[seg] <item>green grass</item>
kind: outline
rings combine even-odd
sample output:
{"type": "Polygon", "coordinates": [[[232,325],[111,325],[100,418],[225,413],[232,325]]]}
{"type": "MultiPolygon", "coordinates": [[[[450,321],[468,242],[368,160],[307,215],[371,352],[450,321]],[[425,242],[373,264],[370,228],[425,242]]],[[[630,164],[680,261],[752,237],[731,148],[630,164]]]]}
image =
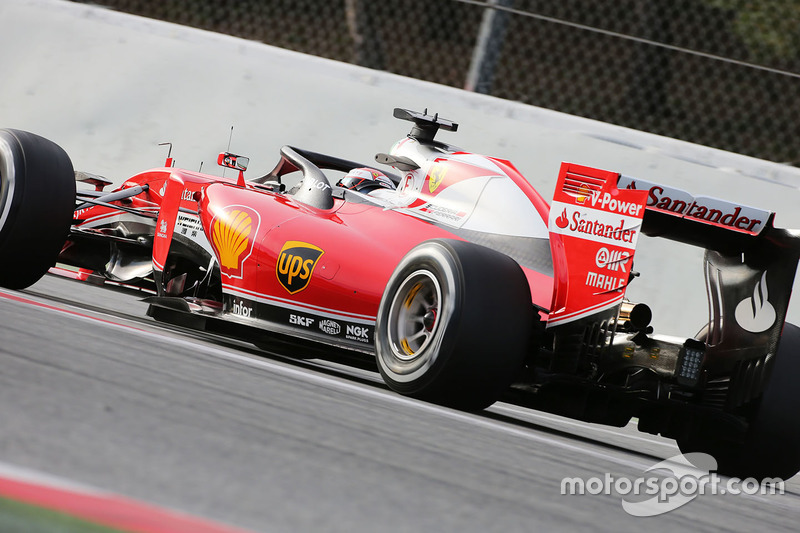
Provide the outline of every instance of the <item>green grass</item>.
{"type": "Polygon", "coordinates": [[[107,527],[56,511],[3,498],[0,498],[0,532],[7,533],[121,533],[121,530],[107,527]]]}

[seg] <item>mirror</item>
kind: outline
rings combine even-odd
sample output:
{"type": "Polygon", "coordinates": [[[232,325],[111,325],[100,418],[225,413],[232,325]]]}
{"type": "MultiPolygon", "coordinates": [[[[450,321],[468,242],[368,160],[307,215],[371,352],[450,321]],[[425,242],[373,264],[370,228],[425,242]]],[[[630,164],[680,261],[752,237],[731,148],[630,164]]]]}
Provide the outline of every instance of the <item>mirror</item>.
{"type": "Polygon", "coordinates": [[[229,152],[223,152],[219,154],[217,163],[221,166],[243,171],[247,169],[249,162],[249,158],[244,156],[237,155],[229,152]]]}

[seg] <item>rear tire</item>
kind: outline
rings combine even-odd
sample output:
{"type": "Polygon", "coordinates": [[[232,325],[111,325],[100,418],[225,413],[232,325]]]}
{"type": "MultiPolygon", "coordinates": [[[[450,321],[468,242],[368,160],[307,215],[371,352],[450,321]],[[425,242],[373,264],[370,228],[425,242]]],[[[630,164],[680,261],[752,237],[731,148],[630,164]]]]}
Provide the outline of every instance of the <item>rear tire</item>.
{"type": "Polygon", "coordinates": [[[692,436],[677,440],[682,453],[703,452],[714,456],[718,463],[718,473],[742,478],[751,477],[762,479],[766,477],[788,479],[800,471],[800,387],[796,384],[800,373],[800,328],[786,322],[767,386],[755,409],[747,432],[740,442],[717,438],[698,439],[692,436]]]}
{"type": "Polygon", "coordinates": [[[0,286],[13,289],[21,289],[31,285],[40,279],[54,263],[65,242],[72,222],[75,205],[75,181],[72,163],[63,149],[54,143],[37,135],[19,130],[3,129],[0,133],[0,286]]]}
{"type": "Polygon", "coordinates": [[[467,242],[452,240],[432,240],[417,246],[402,259],[386,287],[379,310],[376,328],[376,358],[381,375],[391,389],[401,394],[463,409],[478,410],[490,406],[509,385],[523,364],[534,316],[530,290],[525,276],[518,264],[509,257],[484,247],[467,242]]]}

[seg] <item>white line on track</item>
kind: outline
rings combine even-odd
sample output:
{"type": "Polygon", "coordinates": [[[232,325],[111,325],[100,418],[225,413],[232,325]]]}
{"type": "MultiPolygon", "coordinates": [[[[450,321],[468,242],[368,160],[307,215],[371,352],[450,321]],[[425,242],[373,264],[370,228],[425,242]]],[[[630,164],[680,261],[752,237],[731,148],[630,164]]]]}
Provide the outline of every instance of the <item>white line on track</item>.
{"type": "Polygon", "coordinates": [[[479,416],[401,396],[395,393],[341,380],[327,375],[312,373],[275,362],[229,351],[225,349],[169,335],[165,332],[152,331],[133,326],[118,323],[89,315],[87,311],[80,309],[73,311],[37,301],[29,295],[12,293],[0,290],[0,295],[8,294],[9,300],[38,307],[48,312],[58,313],[76,320],[98,324],[167,343],[250,366],[268,370],[272,373],[373,399],[378,399],[385,402],[406,407],[475,426],[500,432],[548,446],[555,446],[560,448],[632,468],[643,469],[651,466],[648,462],[616,456],[596,449],[599,445],[569,443],[556,438],[535,433],[530,430],[518,428],[496,421],[483,418],[479,416]]]}
{"type": "MultiPolygon", "coordinates": [[[[269,371],[275,374],[327,387],[334,390],[351,392],[356,395],[397,405],[501,433],[552,447],[559,448],[619,465],[644,471],[653,466],[652,462],[619,456],[599,450],[600,444],[565,442],[559,439],[471,414],[401,396],[391,392],[321,374],[312,373],[275,362],[233,352],[194,341],[172,336],[165,332],[147,330],[88,315],[83,309],[72,310],[61,308],[32,299],[29,295],[21,296],[0,289],[0,297],[6,296],[12,301],[38,307],[48,312],[61,314],[83,322],[90,322],[114,329],[126,331],[140,336],[158,340],[216,357],[269,371]]],[[[797,506],[784,504],[780,499],[760,497],[743,493],[739,496],[755,499],[764,504],[794,510],[797,506]]]]}
{"type": "Polygon", "coordinates": [[[619,431],[624,428],[614,429],[599,427],[595,424],[589,426],[588,423],[568,419],[558,416],[523,408],[513,405],[498,403],[490,407],[489,410],[510,416],[522,416],[530,419],[534,422],[543,424],[548,423],[554,425],[575,427],[576,428],[584,428],[591,427],[593,433],[605,434],[616,437],[622,437],[628,440],[633,440],[643,442],[648,444],[662,446],[678,454],[676,445],[665,442],[656,438],[636,435],[624,434],[619,431]]]}
{"type": "Polygon", "coordinates": [[[69,479],[28,468],[23,467],[0,461],[0,477],[41,485],[67,490],[99,495],[106,495],[111,493],[93,486],[73,481],[69,479]]]}

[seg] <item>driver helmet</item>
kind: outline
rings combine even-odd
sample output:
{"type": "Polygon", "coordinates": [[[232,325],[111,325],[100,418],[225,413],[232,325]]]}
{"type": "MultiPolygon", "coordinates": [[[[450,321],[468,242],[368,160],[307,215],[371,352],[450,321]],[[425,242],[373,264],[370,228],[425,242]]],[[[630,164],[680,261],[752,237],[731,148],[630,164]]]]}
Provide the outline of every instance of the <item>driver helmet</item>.
{"type": "Polygon", "coordinates": [[[383,188],[395,190],[395,184],[385,175],[379,171],[369,168],[355,168],[351,170],[337,182],[337,186],[363,193],[368,193],[374,190],[383,188]]]}

